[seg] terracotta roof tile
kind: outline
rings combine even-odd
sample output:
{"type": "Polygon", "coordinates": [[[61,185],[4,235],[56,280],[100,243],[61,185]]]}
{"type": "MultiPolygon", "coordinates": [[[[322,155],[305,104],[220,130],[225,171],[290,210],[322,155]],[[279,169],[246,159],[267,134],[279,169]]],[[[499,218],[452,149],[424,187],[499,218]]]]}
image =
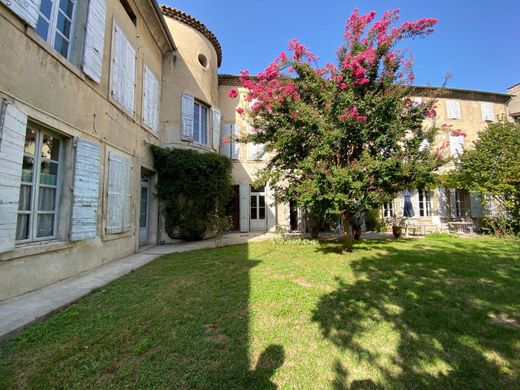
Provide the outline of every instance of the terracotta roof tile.
{"type": "Polygon", "coordinates": [[[204,24],[192,16],[182,11],[165,5],[161,5],[161,9],[164,16],[170,17],[187,25],[194,28],[204,35],[213,45],[217,53],[218,67],[220,67],[222,62],[222,48],[219,42],[214,33],[207,28],[204,24]]]}

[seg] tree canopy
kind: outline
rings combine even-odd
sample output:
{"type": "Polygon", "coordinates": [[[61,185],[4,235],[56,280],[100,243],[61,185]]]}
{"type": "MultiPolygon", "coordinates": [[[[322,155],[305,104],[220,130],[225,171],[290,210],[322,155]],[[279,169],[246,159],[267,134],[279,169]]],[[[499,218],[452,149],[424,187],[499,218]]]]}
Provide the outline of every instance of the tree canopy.
{"type": "MultiPolygon", "coordinates": [[[[265,151],[270,156],[267,165],[260,173],[260,180],[274,188],[277,200],[294,200],[314,215],[342,215],[347,249],[353,248],[349,228],[351,216],[392,198],[400,191],[413,185],[423,185],[433,180],[432,172],[441,162],[432,149],[436,128],[424,125],[425,118],[435,116],[435,98],[412,99],[412,55],[396,46],[401,40],[424,37],[433,31],[436,19],[423,19],[398,25],[399,10],[388,11],[375,22],[375,11],[361,16],[356,9],[345,23],[344,43],[338,50],[337,64],[318,65],[319,58],[296,39],[289,42],[289,54],[282,52],[265,70],[254,77],[247,71],[241,72],[241,84],[247,89],[246,106],[236,109],[240,114],[247,116],[254,130],[244,141],[265,144],[265,151]]],[[[238,91],[232,90],[229,98],[236,98],[238,91]]]]}

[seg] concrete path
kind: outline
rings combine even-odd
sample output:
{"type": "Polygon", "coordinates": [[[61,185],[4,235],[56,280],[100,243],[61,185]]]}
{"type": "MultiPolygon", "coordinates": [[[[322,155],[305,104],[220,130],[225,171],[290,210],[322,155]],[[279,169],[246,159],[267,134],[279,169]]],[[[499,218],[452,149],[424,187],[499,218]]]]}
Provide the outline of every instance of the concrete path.
{"type": "MultiPolygon", "coordinates": [[[[0,302],[0,339],[12,334],[25,326],[66,306],[89,293],[94,289],[101,287],[118,278],[154,260],[160,256],[168,253],[183,252],[199,249],[215,247],[215,239],[211,239],[199,242],[184,243],[146,247],[140,252],[106,264],[92,270],[20,296],[8,299],[0,302]]],[[[220,246],[267,240],[275,236],[271,233],[231,233],[224,236],[220,246]]]]}

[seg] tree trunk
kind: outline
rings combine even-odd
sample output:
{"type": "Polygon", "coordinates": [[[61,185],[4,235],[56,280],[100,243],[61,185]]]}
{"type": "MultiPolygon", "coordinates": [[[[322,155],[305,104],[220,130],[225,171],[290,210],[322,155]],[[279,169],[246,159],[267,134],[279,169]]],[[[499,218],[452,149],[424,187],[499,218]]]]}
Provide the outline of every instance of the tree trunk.
{"type": "Polygon", "coordinates": [[[342,212],[343,225],[344,231],[344,246],[347,252],[352,252],[353,248],[353,240],[350,227],[350,213],[347,209],[342,212]]]}

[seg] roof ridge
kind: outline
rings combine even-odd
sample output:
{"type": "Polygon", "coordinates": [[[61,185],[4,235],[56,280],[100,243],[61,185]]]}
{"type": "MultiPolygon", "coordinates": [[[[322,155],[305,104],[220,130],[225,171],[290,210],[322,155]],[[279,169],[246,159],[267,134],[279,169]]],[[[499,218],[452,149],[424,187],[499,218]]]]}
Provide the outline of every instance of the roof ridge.
{"type": "Polygon", "coordinates": [[[181,10],[165,5],[160,5],[161,9],[164,16],[170,17],[198,30],[201,33],[209,40],[214,47],[217,53],[218,67],[220,67],[222,63],[222,48],[217,38],[214,33],[210,30],[200,21],[194,17],[181,10]]]}

